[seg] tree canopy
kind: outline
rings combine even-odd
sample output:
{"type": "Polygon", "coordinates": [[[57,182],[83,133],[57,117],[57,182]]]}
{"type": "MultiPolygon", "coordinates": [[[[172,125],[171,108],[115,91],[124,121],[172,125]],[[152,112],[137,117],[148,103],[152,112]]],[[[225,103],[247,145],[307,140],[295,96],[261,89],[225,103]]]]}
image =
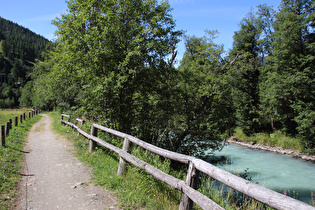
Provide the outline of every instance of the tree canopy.
{"type": "MultiPolygon", "coordinates": [[[[239,30],[234,33],[233,49],[225,53],[222,45],[214,43],[218,33],[214,30],[207,30],[204,37],[183,35],[182,31],[176,30],[175,23],[171,15],[171,8],[167,1],[149,0],[113,0],[97,1],[69,0],[68,11],[53,23],[58,27],[57,33],[56,48],[50,53],[48,61],[38,63],[31,74],[33,81],[25,87],[35,92],[32,103],[46,109],[56,107],[93,119],[106,126],[131,134],[156,145],[182,153],[203,156],[209,148],[220,149],[220,140],[231,135],[234,128],[238,127],[248,135],[264,132],[271,133],[277,130],[302,139],[306,148],[314,148],[315,119],[314,108],[314,39],[314,2],[310,0],[297,1],[293,0],[283,0],[278,11],[266,5],[260,5],[256,10],[252,9],[240,23],[239,30]],[[186,49],[180,65],[176,68],[172,65],[176,52],[177,42],[184,36],[186,49]]],[[[21,74],[16,67],[12,74],[21,74]]],[[[30,97],[26,95],[21,98],[27,101],[30,97]]],[[[10,91],[4,88],[8,95],[10,91]]]]}
{"type": "Polygon", "coordinates": [[[314,103],[314,93],[315,89],[314,76],[315,53],[314,49],[315,33],[314,22],[315,18],[314,13],[315,5],[313,1],[309,0],[301,1],[282,1],[279,12],[275,15],[274,32],[272,35],[274,41],[272,44],[272,53],[269,57],[263,73],[263,79],[261,89],[262,106],[266,114],[274,121],[274,129],[283,129],[288,133],[294,135],[298,134],[308,141],[308,144],[315,145],[315,129],[314,124],[315,120],[314,103]]]}

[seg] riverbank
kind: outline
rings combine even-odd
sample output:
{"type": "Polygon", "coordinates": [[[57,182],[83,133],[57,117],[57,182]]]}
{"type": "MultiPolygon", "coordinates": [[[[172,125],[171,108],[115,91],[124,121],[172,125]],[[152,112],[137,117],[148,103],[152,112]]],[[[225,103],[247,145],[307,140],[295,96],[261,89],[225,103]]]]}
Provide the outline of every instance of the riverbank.
{"type": "Polygon", "coordinates": [[[236,137],[231,137],[225,142],[236,144],[245,147],[253,149],[257,149],[266,151],[273,152],[285,155],[289,155],[293,157],[302,159],[307,161],[311,161],[315,162],[315,155],[306,155],[296,150],[294,150],[284,149],[280,147],[271,146],[260,144],[253,142],[245,142],[240,140],[236,137]]]}

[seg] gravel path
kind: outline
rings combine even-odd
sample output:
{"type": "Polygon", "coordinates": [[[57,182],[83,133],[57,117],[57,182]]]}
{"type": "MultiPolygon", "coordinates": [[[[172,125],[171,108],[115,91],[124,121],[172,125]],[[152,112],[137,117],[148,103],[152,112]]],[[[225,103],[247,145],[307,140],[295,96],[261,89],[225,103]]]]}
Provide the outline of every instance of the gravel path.
{"type": "Polygon", "coordinates": [[[118,209],[118,202],[111,192],[104,189],[100,186],[96,186],[89,181],[91,169],[85,166],[76,159],[72,154],[73,148],[72,144],[61,137],[59,137],[50,130],[50,119],[47,115],[43,115],[43,120],[34,125],[28,136],[28,142],[25,149],[25,169],[20,187],[20,197],[17,202],[16,209],[42,209],[46,210],[55,209],[73,209],[77,210],[82,209],[86,210],[99,209],[118,209]]]}

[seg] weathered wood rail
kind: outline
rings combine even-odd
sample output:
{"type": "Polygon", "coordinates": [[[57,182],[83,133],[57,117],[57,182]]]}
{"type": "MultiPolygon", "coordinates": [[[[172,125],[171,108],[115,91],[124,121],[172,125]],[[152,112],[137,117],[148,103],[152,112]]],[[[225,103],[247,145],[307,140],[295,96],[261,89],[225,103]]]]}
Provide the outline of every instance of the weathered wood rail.
{"type": "MultiPolygon", "coordinates": [[[[61,123],[70,126],[78,131],[79,134],[90,140],[90,144],[89,151],[92,152],[96,144],[97,143],[117,153],[120,157],[120,162],[117,174],[119,176],[123,174],[125,162],[128,162],[144,170],[149,173],[157,179],[165,183],[182,192],[183,194],[179,209],[191,209],[193,201],[195,203],[203,209],[224,209],[206,196],[202,194],[195,189],[195,184],[198,177],[198,171],[202,172],[229,187],[271,207],[277,209],[290,209],[294,210],[299,209],[315,209],[314,207],[305,203],[253,183],[214,166],[211,164],[200,159],[166,150],[152,145],[132,136],[94,123],[91,127],[91,135],[85,132],[75,124],[69,122],[71,116],[62,114],[61,117],[61,123]],[[185,182],[165,173],[143,161],[128,153],[128,149],[131,142],[157,155],[189,165],[185,182]],[[123,149],[121,149],[110,144],[97,137],[97,130],[103,131],[124,139],[123,149]],[[65,121],[63,117],[67,117],[69,121],[65,121]]],[[[75,120],[82,122],[79,118],[75,120]]]]}

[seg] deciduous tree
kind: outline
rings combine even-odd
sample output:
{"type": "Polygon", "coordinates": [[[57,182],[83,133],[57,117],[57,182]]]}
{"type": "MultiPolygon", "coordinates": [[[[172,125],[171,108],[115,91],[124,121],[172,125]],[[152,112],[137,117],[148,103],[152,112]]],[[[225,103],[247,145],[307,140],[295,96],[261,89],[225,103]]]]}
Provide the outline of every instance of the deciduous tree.
{"type": "Polygon", "coordinates": [[[68,5],[68,12],[54,22],[57,27],[58,43],[55,59],[56,63],[54,70],[59,72],[58,76],[67,78],[71,86],[80,90],[75,98],[76,104],[90,116],[101,121],[106,125],[127,133],[135,133],[141,137],[150,136],[148,130],[163,127],[164,122],[157,120],[165,110],[168,85],[170,76],[175,69],[168,65],[166,58],[175,48],[179,40],[180,31],[175,30],[175,23],[170,14],[171,9],[167,1],[147,0],[113,0],[97,1],[69,0],[68,5]]]}
{"type": "Polygon", "coordinates": [[[178,150],[183,153],[196,155],[202,157],[209,148],[218,149],[219,145],[217,140],[220,140],[220,135],[230,128],[233,123],[233,117],[231,114],[232,109],[229,90],[227,87],[227,81],[222,68],[223,64],[222,62],[223,46],[213,43],[217,33],[216,31],[206,31],[206,36],[199,38],[194,36],[186,37],[186,49],[179,70],[181,76],[177,86],[180,92],[179,103],[177,109],[178,114],[173,131],[176,136],[178,141],[172,144],[180,145],[178,150]]]}

